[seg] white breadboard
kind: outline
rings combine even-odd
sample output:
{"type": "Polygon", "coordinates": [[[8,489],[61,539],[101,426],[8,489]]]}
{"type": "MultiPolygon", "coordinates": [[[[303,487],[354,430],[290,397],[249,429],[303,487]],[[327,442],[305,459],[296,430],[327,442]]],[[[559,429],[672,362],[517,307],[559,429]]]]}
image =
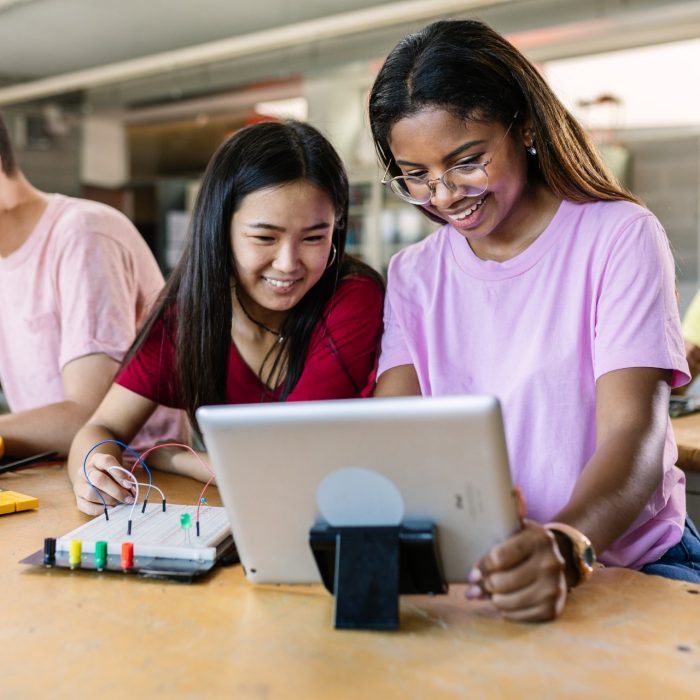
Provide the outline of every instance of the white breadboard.
{"type": "Polygon", "coordinates": [[[164,513],[160,503],[151,503],[145,513],[141,513],[141,503],[133,511],[131,535],[127,534],[128,521],[131,509],[131,505],[120,505],[109,510],[109,521],[102,514],[58,539],[56,545],[56,552],[68,552],[70,540],[81,540],[83,553],[94,554],[96,541],[106,541],[109,554],[119,553],[123,542],[134,542],[134,556],[171,558],[198,561],[214,561],[216,557],[216,546],[231,533],[229,522],[223,507],[211,507],[204,504],[200,509],[200,537],[196,537],[196,506],[168,504],[164,513]],[[181,526],[180,515],[189,513],[192,527],[185,531],[181,526]]]}

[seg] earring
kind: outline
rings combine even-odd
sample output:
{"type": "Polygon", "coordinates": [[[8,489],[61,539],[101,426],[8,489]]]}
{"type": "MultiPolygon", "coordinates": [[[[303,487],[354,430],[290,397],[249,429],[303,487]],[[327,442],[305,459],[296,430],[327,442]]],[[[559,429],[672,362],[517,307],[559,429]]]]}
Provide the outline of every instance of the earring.
{"type": "Polygon", "coordinates": [[[332,244],[332,252],[331,257],[327,265],[326,269],[330,268],[333,264],[335,260],[337,252],[337,249],[335,245],[336,244],[332,244]]]}
{"type": "Polygon", "coordinates": [[[530,146],[526,148],[527,152],[532,156],[534,156],[537,154],[537,150],[533,143],[530,146]]]}

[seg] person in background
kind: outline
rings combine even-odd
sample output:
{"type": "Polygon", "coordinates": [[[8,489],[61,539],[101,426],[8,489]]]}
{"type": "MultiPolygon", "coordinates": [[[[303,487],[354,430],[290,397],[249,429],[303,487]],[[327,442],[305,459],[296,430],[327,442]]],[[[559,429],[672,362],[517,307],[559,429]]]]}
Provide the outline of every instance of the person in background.
{"type": "Polygon", "coordinates": [[[569,589],[587,579],[596,553],[602,563],[700,582],[700,539],[686,515],[683,473],[675,465],[677,453],[668,415],[670,390],[689,381],[675,295],[674,264],[665,232],[655,217],[610,175],[579,123],[568,113],[533,65],[498,33],[478,21],[442,21],[404,38],[390,53],[372,88],[368,110],[375,146],[386,172],[382,182],[442,227],[426,239],[396,254],[389,266],[384,330],[375,395],[493,394],[501,400],[514,484],[521,490],[529,516],[518,533],[486,552],[469,575],[471,597],[487,596],[506,618],[527,621],[550,620],[563,611],[569,589]]]}
{"type": "Polygon", "coordinates": [[[693,298],[684,315],[682,323],[682,329],[685,345],[686,355],[692,380],[700,373],[700,291],[698,291],[693,298]]]}
{"type": "MultiPolygon", "coordinates": [[[[204,405],[367,397],[374,385],[378,345],[382,327],[383,283],[377,273],[345,253],[348,207],[348,181],[343,165],[329,142],[313,127],[294,121],[261,123],[239,130],[219,148],[206,168],[185,249],[160,298],[102,403],[77,435],[70,451],[69,468],[79,510],[99,515],[105,506],[133,502],[134,494],[113,476],[120,461],[120,449],[110,443],[91,453],[84,469],[95,488],[84,479],[83,462],[91,447],[102,440],[115,438],[127,444],[159,404],[185,409],[196,429],[196,408],[204,405]]],[[[210,476],[187,453],[169,467],[204,481],[210,476]]]]}
{"type": "MultiPolygon", "coordinates": [[[[65,457],[75,434],[94,411],[110,385],[121,360],[136,335],[137,329],[163,286],[163,278],[151,252],[137,230],[123,214],[107,206],[90,201],[40,191],[29,182],[18,166],[5,122],[0,115],[0,380],[10,411],[0,416],[0,453],[14,458],[53,450],[65,457]]],[[[181,415],[169,409],[154,417],[140,437],[144,444],[180,436],[181,415]]]]}

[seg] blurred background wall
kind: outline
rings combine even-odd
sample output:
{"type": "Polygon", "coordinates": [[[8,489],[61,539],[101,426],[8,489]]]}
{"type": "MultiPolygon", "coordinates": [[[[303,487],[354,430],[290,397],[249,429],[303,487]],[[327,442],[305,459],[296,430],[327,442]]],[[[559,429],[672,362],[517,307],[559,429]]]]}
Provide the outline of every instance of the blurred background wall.
{"type": "Polygon", "coordinates": [[[167,272],[177,259],[202,170],[214,149],[231,132],[258,119],[292,116],[308,120],[330,136],[347,164],[352,180],[349,244],[353,250],[382,271],[393,251],[429,233],[432,227],[412,207],[401,204],[381,188],[365,114],[367,92],[386,52],[406,33],[444,16],[481,18],[505,34],[538,65],[567,106],[582,120],[621,179],[650,206],[665,226],[676,255],[682,309],[686,306],[700,281],[700,103],[693,79],[700,61],[700,2],[652,0],[502,0],[498,2],[431,0],[259,0],[255,4],[216,0],[120,0],[0,0],[0,107],[11,128],[23,169],[39,188],[98,199],[124,210],[135,222],[167,272]]]}

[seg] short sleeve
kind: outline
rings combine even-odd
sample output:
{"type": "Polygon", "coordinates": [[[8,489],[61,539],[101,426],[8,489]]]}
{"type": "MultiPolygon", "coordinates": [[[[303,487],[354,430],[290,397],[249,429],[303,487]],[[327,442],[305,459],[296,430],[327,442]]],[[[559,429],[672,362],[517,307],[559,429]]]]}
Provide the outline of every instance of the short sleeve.
{"type": "Polygon", "coordinates": [[[167,331],[165,323],[162,318],[156,321],[139,349],[126,365],[117,375],[115,379],[116,383],[146,398],[165,406],[176,408],[183,408],[176,382],[175,351],[171,336],[167,331]]]}
{"type": "Polygon", "coordinates": [[[676,387],[687,383],[690,378],[684,350],[676,292],[674,263],[665,232],[653,215],[647,214],[634,220],[619,235],[611,246],[599,285],[595,310],[594,367],[596,379],[605,373],[618,369],[634,367],[654,367],[673,370],[672,386],[676,387]]]}
{"type": "Polygon", "coordinates": [[[61,336],[59,354],[59,367],[77,358],[90,354],[103,353],[119,362],[135,337],[138,288],[134,265],[128,250],[113,239],[96,233],[80,231],[66,240],[57,259],[57,286],[56,293],[61,325],[61,336]]]}
{"type": "Polygon", "coordinates": [[[684,339],[696,346],[700,346],[700,289],[693,298],[683,318],[682,329],[684,339]]]}
{"type": "Polygon", "coordinates": [[[382,311],[383,291],[379,283],[368,277],[356,275],[342,281],[328,308],[313,334],[302,374],[287,400],[294,401],[351,398],[369,396],[374,386],[379,341],[382,330],[382,311]]]}
{"type": "Polygon", "coordinates": [[[394,257],[389,267],[388,274],[387,294],[384,305],[384,330],[381,343],[381,349],[378,367],[377,376],[394,367],[414,363],[405,339],[404,330],[401,324],[399,315],[395,310],[398,285],[396,267],[400,258],[394,257]]]}

